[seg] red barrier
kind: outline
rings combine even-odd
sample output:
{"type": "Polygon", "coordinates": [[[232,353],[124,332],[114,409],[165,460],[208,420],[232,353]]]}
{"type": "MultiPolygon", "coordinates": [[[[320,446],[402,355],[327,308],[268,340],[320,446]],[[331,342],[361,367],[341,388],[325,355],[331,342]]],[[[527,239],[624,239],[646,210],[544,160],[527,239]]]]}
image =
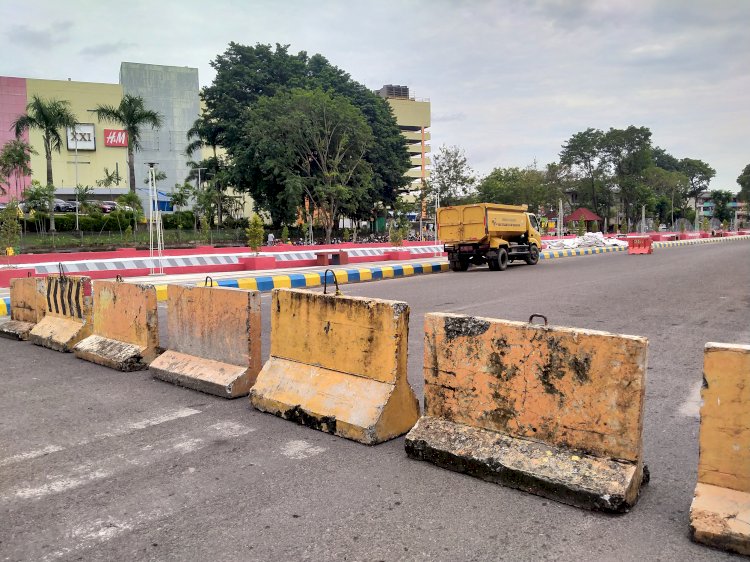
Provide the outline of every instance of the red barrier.
{"type": "Polygon", "coordinates": [[[628,237],[628,254],[653,254],[652,239],[648,236],[639,236],[637,237],[628,237]]]}

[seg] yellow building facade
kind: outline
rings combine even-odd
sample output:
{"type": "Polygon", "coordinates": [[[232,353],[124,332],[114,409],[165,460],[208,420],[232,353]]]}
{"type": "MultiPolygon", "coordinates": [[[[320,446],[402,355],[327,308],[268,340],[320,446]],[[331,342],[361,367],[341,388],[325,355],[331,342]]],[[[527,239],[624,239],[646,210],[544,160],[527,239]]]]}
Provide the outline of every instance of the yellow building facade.
{"type": "MultiPolygon", "coordinates": [[[[67,100],[78,121],[75,131],[71,129],[61,132],[63,143],[60,152],[52,152],[52,168],[54,181],[59,195],[71,195],[76,185],[96,186],[96,181],[104,178],[105,168],[111,173],[117,170],[122,178],[119,187],[107,188],[114,198],[127,192],[127,146],[109,146],[105,137],[105,129],[109,131],[119,130],[119,126],[104,122],[100,123],[92,111],[99,105],[118,106],[123,96],[123,87],[119,84],[110,84],[54,80],[26,79],[27,95],[29,100],[33,95],[47,100],[52,99],[67,100]]],[[[42,132],[33,128],[29,133],[29,142],[36,152],[31,158],[32,177],[46,184],[46,164],[42,132]]]]}

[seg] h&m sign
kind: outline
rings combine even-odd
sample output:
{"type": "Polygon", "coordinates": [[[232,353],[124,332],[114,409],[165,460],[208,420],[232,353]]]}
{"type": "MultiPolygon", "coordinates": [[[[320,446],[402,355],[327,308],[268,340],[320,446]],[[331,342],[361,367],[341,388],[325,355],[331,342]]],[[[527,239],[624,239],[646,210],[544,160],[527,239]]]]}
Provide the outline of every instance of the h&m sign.
{"type": "Polygon", "coordinates": [[[71,127],[66,127],[67,143],[67,147],[69,151],[92,151],[96,150],[95,127],[93,123],[78,123],[71,127]]]}
{"type": "Polygon", "coordinates": [[[128,147],[128,134],[126,130],[122,130],[104,129],[104,142],[105,146],[110,147],[128,147]]]}

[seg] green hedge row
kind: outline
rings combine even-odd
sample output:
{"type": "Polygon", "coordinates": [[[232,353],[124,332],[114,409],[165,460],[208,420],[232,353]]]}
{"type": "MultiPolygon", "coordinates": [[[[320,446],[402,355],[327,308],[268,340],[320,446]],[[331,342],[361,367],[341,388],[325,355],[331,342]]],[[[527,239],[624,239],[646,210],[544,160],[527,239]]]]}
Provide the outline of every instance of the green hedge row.
{"type": "MultiPolygon", "coordinates": [[[[125,230],[129,225],[133,227],[135,223],[134,213],[129,211],[114,211],[108,214],[102,214],[98,213],[86,215],[79,215],[79,230],[88,232],[125,230]]],[[[192,229],[194,225],[194,216],[191,210],[162,215],[162,221],[165,229],[178,229],[180,225],[184,229],[192,229]]],[[[49,216],[45,213],[37,212],[35,218],[24,218],[22,222],[26,232],[39,232],[42,226],[45,231],[49,231],[49,216]]],[[[74,231],[76,222],[74,212],[64,214],[55,214],[55,227],[58,232],[74,231]]]]}

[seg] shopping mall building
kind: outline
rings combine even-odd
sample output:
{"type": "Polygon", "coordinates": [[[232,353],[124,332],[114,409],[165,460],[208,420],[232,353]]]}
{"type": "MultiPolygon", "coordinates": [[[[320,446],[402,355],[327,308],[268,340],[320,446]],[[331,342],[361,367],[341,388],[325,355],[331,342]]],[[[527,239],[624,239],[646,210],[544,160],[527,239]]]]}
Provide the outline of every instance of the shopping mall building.
{"type": "MultiPolygon", "coordinates": [[[[111,187],[95,187],[94,194],[96,199],[113,200],[128,191],[127,134],[116,124],[98,120],[92,110],[99,105],[118,106],[124,95],[142,96],[146,107],[161,114],[164,124],[157,130],[145,129],[141,137],[142,150],[135,153],[135,170],[137,191],[147,209],[148,187],[146,183],[148,162],[155,162],[157,168],[166,174],[166,179],[160,182],[161,199],[166,200],[166,195],[176,183],[183,183],[189,171],[185,150],[187,143],[186,135],[200,113],[198,68],[165,66],[124,62],[120,66],[119,84],[111,84],[10,77],[0,76],[0,147],[15,137],[12,124],[24,112],[33,95],[48,99],[67,100],[79,121],[75,129],[68,129],[60,152],[52,152],[53,177],[58,198],[73,200],[75,185],[96,186],[105,176],[105,168],[110,173],[117,171],[121,177],[119,184],[111,187]]],[[[36,152],[31,158],[32,175],[23,179],[18,191],[14,182],[3,186],[8,192],[0,195],[0,202],[12,198],[21,199],[23,190],[34,179],[46,183],[46,164],[41,131],[31,129],[22,136],[36,152]]]]}

